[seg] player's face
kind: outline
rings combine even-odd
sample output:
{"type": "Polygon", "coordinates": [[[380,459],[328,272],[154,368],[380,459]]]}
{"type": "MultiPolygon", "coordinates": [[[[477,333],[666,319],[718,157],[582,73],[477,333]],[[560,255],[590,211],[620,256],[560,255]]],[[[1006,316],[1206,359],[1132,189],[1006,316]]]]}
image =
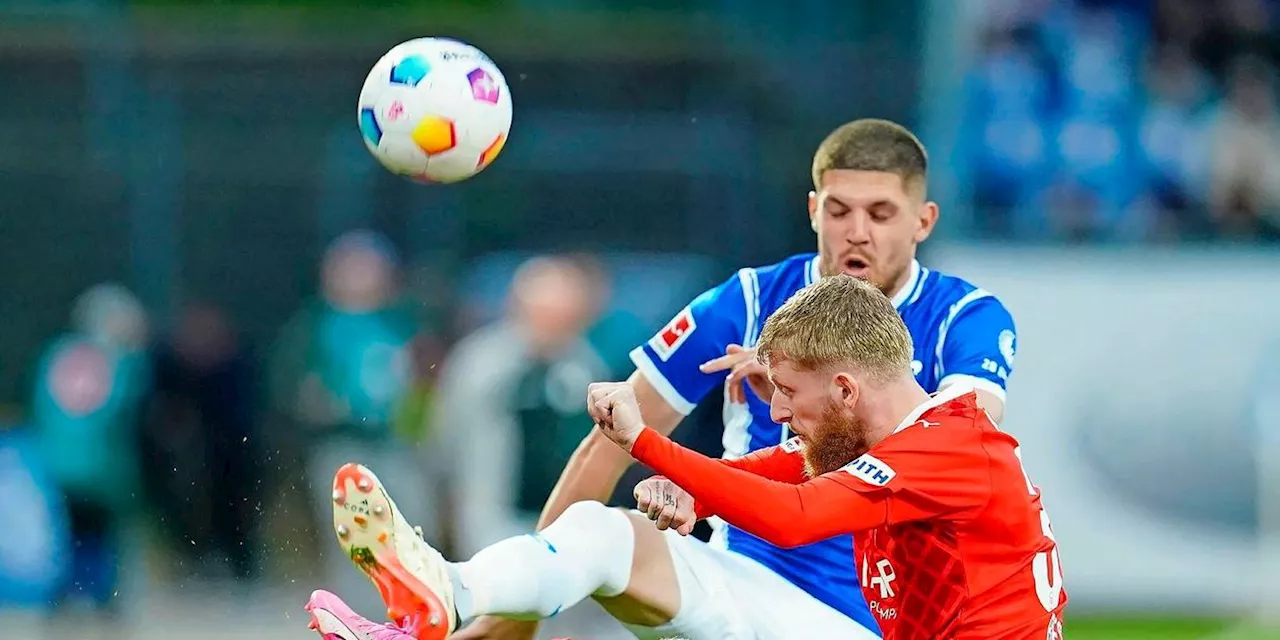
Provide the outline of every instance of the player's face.
{"type": "Polygon", "coordinates": [[[785,360],[768,366],[768,374],[776,389],[770,401],[772,419],[776,422],[788,424],[791,432],[800,437],[805,444],[805,456],[806,466],[811,475],[818,475],[840,468],[868,449],[866,429],[853,410],[858,398],[858,387],[846,373],[842,379],[827,372],[801,370],[785,360]]]}
{"type": "Polygon", "coordinates": [[[810,224],[817,234],[821,274],[828,275],[843,273],[868,280],[890,296],[906,283],[917,245],[930,235],[938,216],[937,204],[924,201],[923,187],[909,187],[897,174],[877,171],[829,170],[823,176],[821,189],[809,195],[810,224]]]}

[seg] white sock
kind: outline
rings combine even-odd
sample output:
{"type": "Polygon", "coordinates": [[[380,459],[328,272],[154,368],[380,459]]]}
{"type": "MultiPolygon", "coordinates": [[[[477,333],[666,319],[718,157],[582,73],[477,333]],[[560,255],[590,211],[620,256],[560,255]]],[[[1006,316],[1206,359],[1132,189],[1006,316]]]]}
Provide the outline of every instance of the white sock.
{"type": "Polygon", "coordinates": [[[499,615],[510,618],[539,619],[550,617],[592,595],[615,596],[624,592],[629,582],[634,548],[634,533],[630,520],[624,513],[595,502],[580,502],[572,505],[553,523],[540,533],[509,538],[483,549],[469,561],[450,565],[450,575],[455,587],[455,604],[460,620],[469,620],[480,615],[499,615]]]}

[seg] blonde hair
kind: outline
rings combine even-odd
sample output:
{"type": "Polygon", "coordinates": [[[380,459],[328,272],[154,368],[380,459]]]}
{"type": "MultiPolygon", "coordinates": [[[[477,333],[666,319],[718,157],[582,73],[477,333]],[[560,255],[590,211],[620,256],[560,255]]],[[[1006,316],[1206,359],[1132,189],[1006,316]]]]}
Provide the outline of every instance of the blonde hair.
{"type": "Polygon", "coordinates": [[[874,382],[887,383],[909,374],[914,344],[903,321],[890,301],[878,288],[864,280],[841,274],[823,278],[799,291],[766,321],[757,344],[757,356],[764,365],[787,361],[802,369],[813,371],[840,366],[854,366],[874,382]]]}
{"type": "Polygon", "coordinates": [[[918,138],[905,127],[887,120],[869,118],[852,121],[832,131],[821,143],[814,156],[812,167],[812,177],[815,189],[821,190],[824,173],[829,170],[857,170],[893,173],[901,178],[905,188],[920,189],[923,194],[927,176],[928,159],[925,148],[918,138]]]}

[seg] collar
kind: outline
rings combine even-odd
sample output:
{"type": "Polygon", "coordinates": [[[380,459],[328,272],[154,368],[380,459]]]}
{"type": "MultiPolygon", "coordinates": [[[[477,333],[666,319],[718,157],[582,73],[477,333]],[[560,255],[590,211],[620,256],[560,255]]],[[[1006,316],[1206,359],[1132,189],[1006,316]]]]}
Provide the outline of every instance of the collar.
{"type": "Polygon", "coordinates": [[[913,259],[909,269],[909,278],[897,292],[892,296],[891,300],[895,308],[901,309],[904,305],[910,301],[923,282],[922,269],[918,261],[913,259]]]}
{"type": "Polygon", "coordinates": [[[935,394],[914,409],[911,413],[906,416],[893,433],[897,433],[919,422],[922,415],[933,409],[969,394],[975,393],[973,388],[962,385],[951,385],[935,394]]]}

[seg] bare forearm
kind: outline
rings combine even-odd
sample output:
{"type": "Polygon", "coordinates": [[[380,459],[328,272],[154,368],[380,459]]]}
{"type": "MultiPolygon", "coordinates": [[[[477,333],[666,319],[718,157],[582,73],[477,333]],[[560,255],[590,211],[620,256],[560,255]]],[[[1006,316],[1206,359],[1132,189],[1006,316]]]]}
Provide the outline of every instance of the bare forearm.
{"type": "Polygon", "coordinates": [[[582,442],[572,456],[550,496],[537,523],[537,529],[541,530],[553,522],[568,506],[581,501],[607,502],[620,479],[632,462],[630,455],[593,430],[582,442]]]}
{"type": "MultiPolygon", "coordinates": [[[[591,500],[606,502],[612,494],[619,480],[632,463],[632,458],[597,430],[593,428],[571,457],[544,508],[537,525],[541,529],[553,522],[563,511],[576,502],[591,500]]],[[[633,388],[644,419],[651,428],[664,435],[670,434],[683,418],[655,389],[643,375],[637,372],[628,379],[633,388]]]]}

